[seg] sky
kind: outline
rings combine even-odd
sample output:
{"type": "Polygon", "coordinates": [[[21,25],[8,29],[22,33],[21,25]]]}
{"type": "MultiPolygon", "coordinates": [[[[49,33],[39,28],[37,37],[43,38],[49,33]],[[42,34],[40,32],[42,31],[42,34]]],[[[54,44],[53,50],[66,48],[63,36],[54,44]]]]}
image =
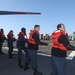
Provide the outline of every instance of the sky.
{"type": "Polygon", "coordinates": [[[75,32],[75,24],[74,26],[75,22],[75,0],[0,0],[0,10],[3,11],[15,11],[30,12],[41,12],[41,15],[0,15],[0,28],[3,28],[6,36],[10,30],[13,30],[14,32],[15,37],[17,37],[17,35],[21,30],[22,27],[25,27],[27,31],[27,35],[29,35],[30,30],[33,29],[35,24],[41,25],[40,26],[40,33],[42,34],[46,34],[46,33],[50,34],[54,31],[55,31],[57,26],[59,23],[63,23],[65,25],[66,29],[66,31],[69,35],[73,33],[74,30],[75,32]]]}

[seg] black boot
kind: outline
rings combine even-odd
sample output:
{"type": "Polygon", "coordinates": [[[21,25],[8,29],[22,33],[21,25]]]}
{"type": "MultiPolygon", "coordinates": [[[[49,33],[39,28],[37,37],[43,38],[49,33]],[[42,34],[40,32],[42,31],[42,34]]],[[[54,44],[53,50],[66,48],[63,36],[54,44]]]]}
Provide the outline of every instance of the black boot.
{"type": "Polygon", "coordinates": [[[9,59],[13,59],[13,57],[11,53],[9,53],[9,59]]]}
{"type": "Polygon", "coordinates": [[[11,56],[9,56],[9,59],[13,59],[13,57],[11,56]]]}
{"type": "Polygon", "coordinates": [[[18,59],[18,66],[21,68],[23,68],[21,61],[21,59],[18,59]]]}
{"type": "Polygon", "coordinates": [[[37,71],[34,71],[33,75],[42,75],[42,73],[37,71]]]}
{"type": "Polygon", "coordinates": [[[29,63],[25,63],[24,70],[25,71],[29,69],[29,65],[28,67],[29,63]]]}

